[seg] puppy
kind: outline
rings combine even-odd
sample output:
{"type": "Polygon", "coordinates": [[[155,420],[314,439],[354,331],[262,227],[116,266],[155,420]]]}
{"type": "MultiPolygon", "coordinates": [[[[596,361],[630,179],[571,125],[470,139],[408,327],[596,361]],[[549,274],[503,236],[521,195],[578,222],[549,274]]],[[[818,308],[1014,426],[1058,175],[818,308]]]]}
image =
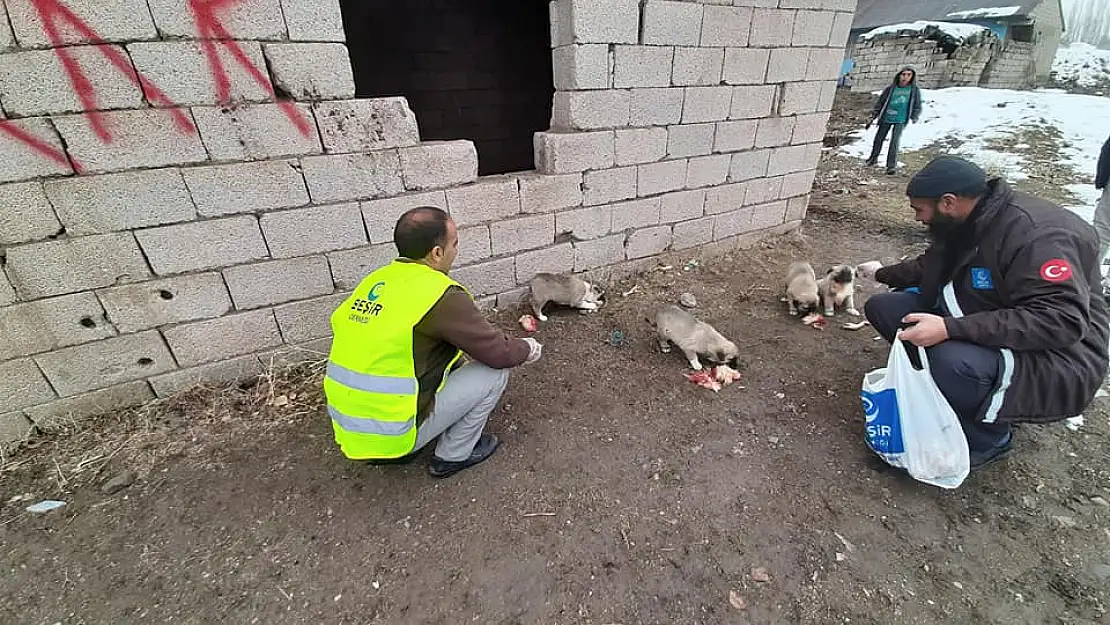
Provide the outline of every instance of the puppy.
{"type": "Polygon", "coordinates": [[[669,305],[659,311],[654,322],[661,351],[668,354],[671,350],[670,343],[674,343],[683,353],[694,370],[701,370],[702,366],[699,360],[699,355],[704,355],[716,363],[728,364],[734,368],[738,366],[738,347],[723,336],[708,324],[698,320],[689,313],[674,305],[669,305]]]}
{"type": "Polygon", "coordinates": [[[818,290],[826,317],[834,315],[837,308],[841,308],[850,315],[855,316],[860,315],[854,304],[854,290],[855,270],[852,266],[843,264],[832,267],[827,273],[825,277],[818,281],[818,290]]]}
{"type": "Polygon", "coordinates": [[[789,302],[789,311],[792,316],[812,314],[818,310],[820,298],[817,279],[812,265],[806,262],[793,262],[789,267],[786,278],[785,296],[784,301],[789,302]]]}
{"type": "Polygon", "coordinates": [[[529,283],[532,307],[536,317],[541,321],[547,321],[548,317],[543,314],[543,308],[550,303],[576,308],[583,312],[594,312],[604,304],[604,291],[599,286],[572,275],[558,275],[547,273],[540,273],[535,275],[529,283]]]}

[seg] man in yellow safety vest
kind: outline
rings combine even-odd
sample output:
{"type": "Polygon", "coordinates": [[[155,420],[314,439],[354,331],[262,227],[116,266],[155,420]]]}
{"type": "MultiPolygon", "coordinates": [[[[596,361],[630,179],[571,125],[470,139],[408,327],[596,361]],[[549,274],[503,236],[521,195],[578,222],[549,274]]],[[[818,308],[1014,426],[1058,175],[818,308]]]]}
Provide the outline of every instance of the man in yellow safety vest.
{"type": "Polygon", "coordinates": [[[347,458],[389,464],[411,461],[420,449],[439,437],[429,472],[436,477],[446,477],[488,459],[500,444],[497,437],[482,430],[507,385],[509,368],[539,360],[543,346],[534,339],[515,339],[494,328],[480,313],[467,290],[447,275],[458,253],[458,230],[446,212],[434,207],[418,207],[402,215],[395,228],[394,239],[400,258],[368,275],[330,317],[334,336],[324,386],[336,441],[347,458]],[[458,367],[463,352],[474,361],[458,367]]]}

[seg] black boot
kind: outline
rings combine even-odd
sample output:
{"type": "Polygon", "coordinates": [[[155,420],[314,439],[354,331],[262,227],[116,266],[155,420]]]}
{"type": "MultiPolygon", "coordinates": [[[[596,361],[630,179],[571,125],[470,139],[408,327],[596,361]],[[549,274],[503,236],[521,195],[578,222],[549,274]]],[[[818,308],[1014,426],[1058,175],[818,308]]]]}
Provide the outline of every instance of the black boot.
{"type": "Polygon", "coordinates": [[[461,461],[449,461],[443,460],[434,455],[429,466],[429,472],[433,477],[440,478],[448,477],[465,469],[481,463],[490,457],[498,448],[500,441],[495,435],[487,433],[482,435],[468,458],[461,461]]]}

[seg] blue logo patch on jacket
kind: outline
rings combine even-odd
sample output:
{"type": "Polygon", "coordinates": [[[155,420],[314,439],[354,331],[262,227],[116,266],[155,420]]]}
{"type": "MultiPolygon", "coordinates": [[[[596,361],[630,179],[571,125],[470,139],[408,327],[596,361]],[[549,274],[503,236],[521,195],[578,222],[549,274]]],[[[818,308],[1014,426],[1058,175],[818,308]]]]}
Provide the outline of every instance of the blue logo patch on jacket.
{"type": "Polygon", "coordinates": [[[990,270],[982,267],[972,267],[970,271],[972,288],[978,290],[991,290],[995,289],[990,270]]]}

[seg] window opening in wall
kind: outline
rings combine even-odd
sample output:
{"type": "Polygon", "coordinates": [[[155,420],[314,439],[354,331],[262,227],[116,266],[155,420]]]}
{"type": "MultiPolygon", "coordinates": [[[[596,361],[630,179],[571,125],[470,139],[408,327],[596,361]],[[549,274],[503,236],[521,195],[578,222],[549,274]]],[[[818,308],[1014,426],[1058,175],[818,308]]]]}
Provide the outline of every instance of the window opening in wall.
{"type": "Polygon", "coordinates": [[[416,114],[423,140],[472,139],[479,155],[479,174],[486,175],[534,169],[533,133],[549,129],[554,88],[553,83],[547,1],[538,0],[340,0],[358,97],[405,96],[416,114]]]}
{"type": "Polygon", "coordinates": [[[1034,25],[1030,24],[1031,25],[1015,25],[1010,28],[1011,37],[1014,41],[1019,42],[1032,43],[1034,40],[1034,25]]]}

